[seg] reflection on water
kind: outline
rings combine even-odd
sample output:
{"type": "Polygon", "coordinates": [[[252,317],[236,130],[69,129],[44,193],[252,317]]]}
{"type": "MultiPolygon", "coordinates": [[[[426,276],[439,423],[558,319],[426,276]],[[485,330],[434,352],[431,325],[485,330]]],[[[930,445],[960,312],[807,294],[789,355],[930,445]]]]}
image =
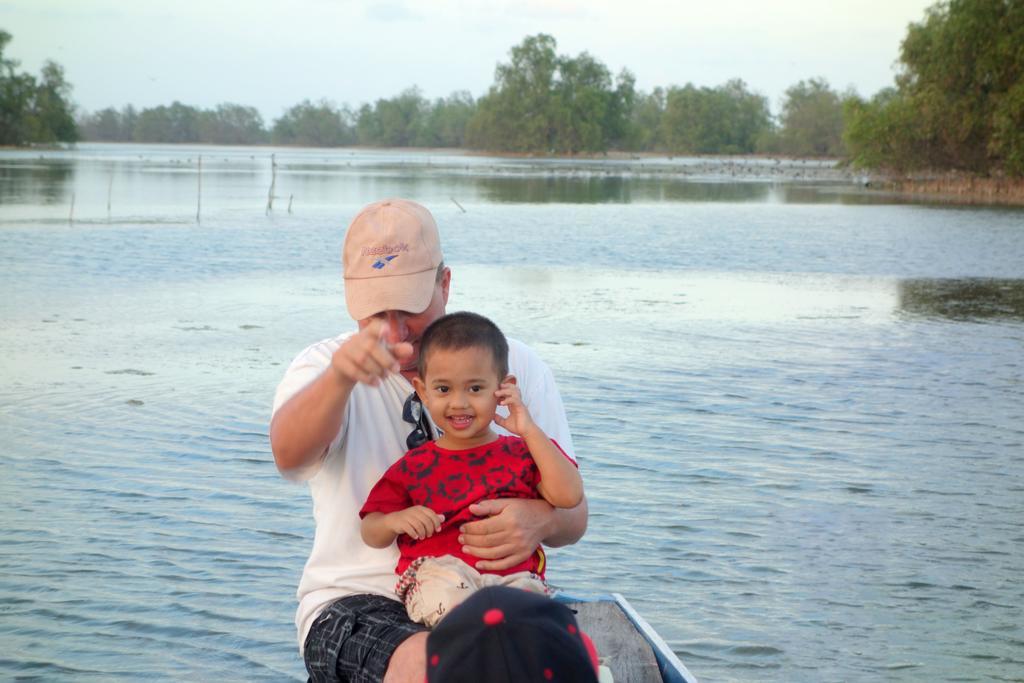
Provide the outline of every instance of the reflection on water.
{"type": "Polygon", "coordinates": [[[9,162],[0,164],[0,205],[16,203],[39,203],[47,205],[63,203],[74,176],[76,165],[71,161],[58,160],[21,163],[9,162]]]}
{"type": "Polygon", "coordinates": [[[979,319],[999,319],[1024,320],[1024,280],[1018,279],[967,278],[963,279],[912,279],[900,280],[898,290],[899,306],[902,311],[915,315],[944,318],[960,321],[979,319]]]}
{"type": "Polygon", "coordinates": [[[23,218],[65,220],[68,212],[46,214],[35,207],[67,202],[73,192],[76,197],[76,219],[104,219],[109,198],[113,216],[188,215],[197,203],[199,163],[202,156],[202,205],[206,211],[261,206],[272,180],[272,154],[276,161],[275,191],[285,200],[294,199],[296,208],[364,202],[368,196],[411,195],[423,201],[453,198],[462,203],[611,204],[672,202],[829,203],[864,201],[852,174],[830,162],[757,159],[700,158],[586,159],[502,158],[451,152],[218,147],[155,145],[121,145],[89,143],[71,150],[38,152],[0,151],[0,203],[25,206],[23,218]]]}
{"type": "MultiPolygon", "coordinates": [[[[852,187],[848,185],[812,185],[780,184],[773,187],[773,199],[779,203],[804,204],[880,205],[893,203],[893,198],[888,196],[867,191],[859,184],[852,187]]],[[[915,201],[924,202],[910,198],[904,201],[911,203],[915,201]]]]}
{"type": "Polygon", "coordinates": [[[726,201],[735,202],[766,201],[772,190],[772,185],[765,183],[736,183],[688,181],[672,178],[656,179],[615,176],[605,175],[574,176],[552,175],[545,177],[516,176],[500,177],[481,177],[473,179],[475,191],[488,201],[504,203],[566,203],[575,204],[648,202],[655,201],[726,201]]]}
{"type": "Polygon", "coordinates": [[[202,204],[205,211],[263,208],[272,175],[272,154],[276,162],[276,191],[282,202],[293,200],[297,209],[364,202],[370,197],[397,195],[413,196],[425,202],[454,199],[463,204],[618,204],[667,202],[879,205],[916,202],[866,191],[858,175],[831,162],[756,158],[672,157],[629,159],[502,158],[456,152],[331,149],[254,148],[172,145],[125,145],[90,143],[65,151],[0,151],[0,204],[27,207],[22,216],[0,216],[0,223],[15,218],[66,220],[68,211],[41,212],[36,207],[66,203],[73,192],[76,196],[75,217],[87,220],[106,217],[109,197],[113,216],[185,216],[194,212],[198,190],[199,160],[202,156],[202,204]]]}
{"type": "Polygon", "coordinates": [[[630,202],[630,183],[619,177],[588,177],[576,178],[552,175],[547,177],[485,177],[474,180],[479,192],[487,200],[495,202],[534,203],[540,202],[565,203],[583,203],[630,202]]]}

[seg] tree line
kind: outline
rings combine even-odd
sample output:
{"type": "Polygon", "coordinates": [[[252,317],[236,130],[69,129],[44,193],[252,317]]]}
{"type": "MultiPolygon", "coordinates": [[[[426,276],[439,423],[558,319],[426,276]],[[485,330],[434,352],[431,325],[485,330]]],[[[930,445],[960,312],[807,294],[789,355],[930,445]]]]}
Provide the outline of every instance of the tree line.
{"type": "Polygon", "coordinates": [[[510,49],[510,62],[497,65],[494,85],[479,99],[464,91],[430,101],[416,87],[356,108],[306,100],[290,108],[268,126],[255,108],[226,102],[210,110],[177,103],[138,110],[131,106],[105,109],[81,116],[77,124],[84,140],[172,143],[271,144],[316,146],[449,147],[503,152],[553,154],[600,153],[610,150],[716,154],[771,153],[811,156],[843,156],[843,111],[846,95],[837,94],[824,79],[803,80],[786,91],[779,117],[773,117],[766,97],[750,90],[739,78],[716,87],[673,86],[646,93],[636,90],[634,76],[626,69],[614,77],[605,65],[585,51],[577,56],[558,55],[555,38],[541,33],[510,49]]]}
{"type": "Polygon", "coordinates": [[[268,127],[255,107],[223,102],[212,109],[202,109],[178,102],[140,110],[130,105],[118,110],[111,107],[80,117],[78,124],[83,140],[133,142],[233,144],[243,145],[266,144],[317,146],[325,147],[355,145],[390,147],[463,147],[465,124],[474,112],[475,102],[468,93],[461,92],[432,101],[426,100],[417,88],[410,88],[393,98],[379,100],[373,105],[366,104],[356,110],[324,100],[317,102],[306,100],[288,109],[268,127]]]}
{"type": "MultiPolygon", "coordinates": [[[[949,0],[930,7],[922,22],[911,24],[901,46],[899,73],[893,86],[865,99],[852,90],[837,91],[824,78],[803,79],[786,90],[777,116],[772,114],[767,98],[737,78],[717,86],[673,85],[640,92],[627,68],[613,75],[606,65],[585,51],[575,56],[558,53],[555,38],[544,34],[529,36],[510,50],[508,60],[497,65],[493,83],[479,99],[464,91],[430,101],[416,87],[356,108],[306,100],[292,107],[268,125],[255,108],[230,102],[204,110],[177,102],[140,110],[130,106],[80,115],[77,125],[53,112],[71,110],[61,67],[48,61],[41,82],[21,87],[36,92],[28,119],[54,122],[49,138],[33,138],[44,126],[38,123],[19,127],[20,141],[72,140],[78,135],[88,140],[328,146],[453,147],[488,151],[545,154],[601,153],[611,150],[684,154],[776,154],[798,156],[846,157],[856,166],[899,170],[946,169],[1024,176],[1024,35],[1024,3],[1019,0],[949,0]]],[[[2,117],[8,117],[8,86],[15,63],[3,60],[2,117]]],[[[11,37],[0,32],[0,49],[11,37]]]]}

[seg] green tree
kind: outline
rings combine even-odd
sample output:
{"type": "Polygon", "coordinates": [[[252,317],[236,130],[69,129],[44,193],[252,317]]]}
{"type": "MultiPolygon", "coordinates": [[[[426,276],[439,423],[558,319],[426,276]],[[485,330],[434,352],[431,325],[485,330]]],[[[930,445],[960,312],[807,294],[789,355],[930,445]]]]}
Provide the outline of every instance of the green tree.
{"type": "Polygon", "coordinates": [[[484,97],[478,101],[476,112],[466,127],[466,145],[477,148],[522,152],[567,153],[603,151],[627,138],[634,94],[632,74],[621,73],[614,88],[608,68],[586,52],[575,57],[558,56],[556,39],[544,33],[527,37],[510,51],[510,62],[498,64],[495,71],[495,82],[484,97]]]}
{"type": "Polygon", "coordinates": [[[316,146],[339,146],[351,144],[355,141],[355,134],[351,122],[352,114],[346,109],[340,109],[333,104],[323,100],[316,104],[306,100],[289,109],[274,122],[271,133],[271,139],[276,144],[316,146]]]}
{"type": "Polygon", "coordinates": [[[0,144],[11,145],[22,145],[30,139],[26,116],[35,88],[35,79],[27,74],[19,74],[16,70],[20,63],[4,56],[5,49],[12,39],[11,33],[0,29],[0,144]]]}
{"type": "Polygon", "coordinates": [[[910,105],[910,99],[901,97],[895,88],[885,88],[868,101],[855,97],[849,98],[844,104],[844,117],[847,122],[844,132],[844,139],[857,165],[867,167],[886,167],[898,170],[910,169],[921,158],[923,142],[920,138],[917,123],[918,114],[910,105]]]}
{"type": "Polygon", "coordinates": [[[119,141],[131,139],[131,130],[126,138],[122,138],[121,114],[112,106],[90,114],[83,114],[78,124],[83,139],[91,141],[119,141]]]}
{"type": "Polygon", "coordinates": [[[552,148],[559,152],[593,151],[604,149],[605,120],[608,114],[608,94],[611,88],[611,77],[607,68],[584,51],[577,58],[563,57],[558,59],[558,77],[552,109],[552,148]]]}
{"type": "Polygon", "coordinates": [[[605,124],[605,134],[610,147],[618,149],[629,149],[633,139],[632,116],[637,100],[637,93],[635,89],[635,76],[627,69],[622,69],[616,78],[615,90],[608,103],[608,109],[605,124]]]}
{"type": "Polygon", "coordinates": [[[134,140],[140,142],[173,143],[194,143],[200,141],[199,132],[200,113],[197,108],[175,101],[169,106],[162,105],[152,108],[144,109],[139,113],[134,132],[134,140]]]}
{"type": "Polygon", "coordinates": [[[802,80],[786,90],[782,105],[778,135],[779,152],[796,156],[843,156],[846,150],[843,143],[844,109],[843,98],[833,90],[824,78],[812,78],[806,81],[802,80]]]}
{"type": "Polygon", "coordinates": [[[987,147],[992,160],[1010,174],[1024,177],[1024,79],[1008,89],[998,100],[993,108],[992,119],[992,134],[987,147]]]}
{"type": "Polygon", "coordinates": [[[10,33],[0,29],[0,144],[19,145],[35,142],[49,143],[56,142],[73,142],[78,139],[78,131],[73,116],[73,108],[70,98],[71,87],[64,77],[63,68],[55,62],[47,61],[44,65],[39,83],[32,75],[17,72],[18,61],[5,57],[4,53],[12,38],[10,33]]]}
{"type": "Polygon", "coordinates": [[[268,135],[261,115],[255,107],[223,102],[214,109],[200,112],[197,123],[199,140],[205,143],[236,145],[262,144],[268,140],[268,135]]]}
{"type": "Polygon", "coordinates": [[[430,147],[460,147],[464,146],[466,126],[476,111],[476,102],[468,91],[458,91],[446,98],[437,98],[426,115],[424,124],[420,129],[417,144],[430,147]]]}
{"type": "Polygon", "coordinates": [[[35,142],[51,143],[60,141],[65,142],[76,142],[79,136],[70,101],[71,85],[65,80],[63,68],[58,64],[49,60],[43,65],[41,81],[35,89],[28,115],[30,139],[35,142]]]}
{"type": "Polygon", "coordinates": [[[662,87],[657,87],[649,94],[640,93],[636,96],[635,103],[632,108],[628,138],[625,146],[630,149],[650,151],[664,148],[661,132],[662,128],[662,119],[666,106],[666,92],[662,87]]]}
{"type": "Polygon", "coordinates": [[[89,114],[83,114],[78,124],[82,139],[93,141],[131,142],[134,138],[135,130],[138,120],[138,113],[132,105],[127,105],[119,111],[111,107],[89,114]]]}
{"type": "Polygon", "coordinates": [[[665,144],[667,150],[675,153],[711,151],[708,136],[703,128],[709,118],[702,111],[704,101],[708,99],[695,85],[688,84],[683,87],[672,86],[667,90],[665,110],[661,118],[661,137],[665,144]]]}
{"type": "Polygon", "coordinates": [[[606,151],[609,147],[621,145],[627,137],[630,112],[635,97],[634,90],[635,77],[625,69],[619,74],[614,88],[609,70],[600,62],[584,51],[575,58],[564,56],[557,59],[558,74],[551,110],[553,117],[551,148],[555,151],[569,153],[606,151]]]}
{"type": "Polygon", "coordinates": [[[921,22],[911,24],[901,46],[900,67],[894,92],[884,97],[852,104],[846,139],[854,164],[902,169],[954,169],[984,173],[1001,170],[1013,175],[1024,175],[1024,49],[1024,4],[1018,0],[952,0],[931,6],[921,22]],[[886,136],[880,140],[871,136],[886,136]]]}
{"type": "Polygon", "coordinates": [[[138,123],[139,113],[134,106],[129,104],[122,108],[120,115],[121,131],[118,140],[130,141],[134,140],[135,132],[138,123]]]}
{"type": "Polygon", "coordinates": [[[506,64],[498,63],[495,72],[495,82],[478,104],[478,111],[467,127],[467,142],[471,147],[510,151],[551,151],[553,124],[553,95],[558,65],[555,40],[551,35],[540,34],[525,38],[523,42],[510,50],[510,62],[506,64]]]}
{"type": "Polygon", "coordinates": [[[420,130],[425,124],[425,119],[430,107],[429,103],[422,95],[417,87],[407,89],[394,98],[378,99],[374,106],[364,105],[359,111],[356,121],[356,134],[358,142],[364,145],[394,147],[410,147],[420,144],[421,134],[420,130]]]}
{"type": "Polygon", "coordinates": [[[375,146],[377,141],[383,137],[381,132],[380,121],[374,114],[374,107],[365,102],[354,115],[354,130],[357,143],[375,146]]]}
{"type": "Polygon", "coordinates": [[[675,153],[720,153],[724,154],[747,153],[754,151],[758,139],[770,125],[770,115],[765,97],[749,91],[743,80],[735,79],[715,88],[699,87],[689,84],[681,88],[673,86],[666,93],[664,111],[660,119],[660,137],[667,151],[675,153]]]}
{"type": "Polygon", "coordinates": [[[724,149],[731,153],[749,153],[755,151],[757,142],[771,126],[771,117],[767,97],[748,90],[746,83],[740,79],[733,79],[718,88],[723,110],[729,122],[724,149]]]}

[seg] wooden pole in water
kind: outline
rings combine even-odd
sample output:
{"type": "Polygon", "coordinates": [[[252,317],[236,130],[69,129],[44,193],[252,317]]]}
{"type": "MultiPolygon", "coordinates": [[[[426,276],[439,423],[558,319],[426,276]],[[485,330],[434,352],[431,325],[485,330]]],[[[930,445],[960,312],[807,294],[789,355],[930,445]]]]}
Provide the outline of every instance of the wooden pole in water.
{"type": "Polygon", "coordinates": [[[199,224],[200,222],[201,197],[202,159],[201,154],[198,156],[197,173],[197,200],[196,223],[199,224]]]}
{"type": "Polygon", "coordinates": [[[270,185],[265,213],[268,214],[272,210],[276,181],[276,167],[275,154],[271,154],[272,178],[270,185]]]}
{"type": "Polygon", "coordinates": [[[462,206],[454,197],[450,197],[451,201],[464,213],[466,213],[466,211],[462,206]]]}
{"type": "Polygon", "coordinates": [[[108,200],[107,205],[108,219],[108,223],[111,219],[111,201],[112,191],[113,177],[113,173],[111,172],[108,185],[108,200]]]}
{"type": "Polygon", "coordinates": [[[290,193],[288,206],[287,210],[288,214],[292,214],[292,203],[294,195],[290,193]]]}
{"type": "Polygon", "coordinates": [[[75,195],[76,194],[72,193],[71,198],[69,214],[69,220],[68,218],[69,225],[73,223],[73,218],[75,199],[75,195]]]}

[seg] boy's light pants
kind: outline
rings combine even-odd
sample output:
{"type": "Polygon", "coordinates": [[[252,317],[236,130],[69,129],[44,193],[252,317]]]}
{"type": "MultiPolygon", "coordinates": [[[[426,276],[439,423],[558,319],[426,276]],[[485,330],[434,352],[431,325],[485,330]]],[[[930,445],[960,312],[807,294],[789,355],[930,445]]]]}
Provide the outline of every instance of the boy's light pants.
{"type": "Polygon", "coordinates": [[[436,557],[425,557],[415,560],[399,579],[396,589],[399,599],[403,600],[410,618],[430,628],[434,627],[446,613],[470,596],[475,591],[488,586],[507,586],[545,595],[551,594],[551,590],[539,576],[529,571],[506,575],[481,573],[460,559],[452,556],[436,557]]]}

